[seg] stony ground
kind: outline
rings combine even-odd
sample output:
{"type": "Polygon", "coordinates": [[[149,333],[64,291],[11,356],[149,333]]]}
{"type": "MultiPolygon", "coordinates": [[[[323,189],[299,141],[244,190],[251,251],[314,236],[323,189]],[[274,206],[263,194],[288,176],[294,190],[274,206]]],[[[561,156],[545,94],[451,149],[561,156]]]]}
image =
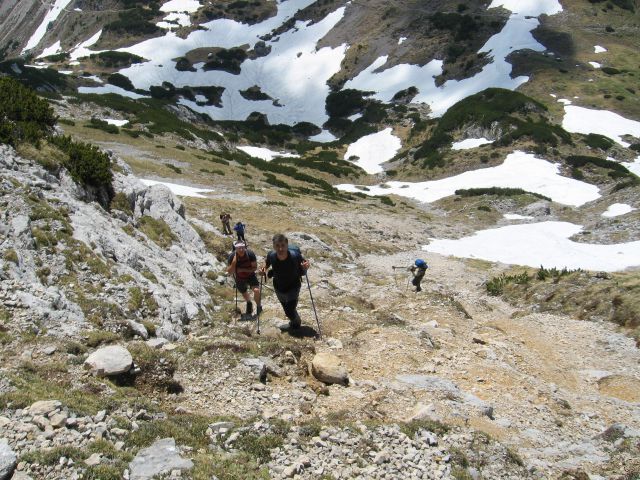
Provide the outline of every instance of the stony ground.
{"type": "MultiPolygon", "coordinates": [[[[0,406],[0,458],[15,458],[18,478],[148,478],[149,472],[164,472],[174,478],[298,478],[302,479],[395,478],[638,478],[640,471],[640,353],[633,340],[609,323],[579,321],[564,315],[535,313],[529,304],[515,307],[487,294],[484,283],[505,267],[432,255],[420,294],[407,287],[407,266],[420,255],[420,244],[436,229],[456,228],[439,219],[437,209],[389,208],[367,201],[346,205],[304,199],[301,205],[263,190],[248,196],[229,179],[209,200],[187,199],[183,221],[178,207],[160,208],[171,198],[158,198],[123,181],[139,200],[130,214],[100,214],[101,233],[93,237],[81,219],[91,214],[67,187],[5,150],[3,173],[0,406]],[[302,290],[300,311],[305,326],[295,335],[279,329],[285,321],[273,292],[266,286],[259,335],[256,322],[242,322],[234,312],[234,292],[220,275],[221,266],[213,258],[201,263],[206,241],[230,243],[217,233],[217,211],[223,208],[247,223],[250,246],[263,258],[274,231],[285,231],[312,262],[309,278],[321,326],[320,340],[308,290],[302,290]],[[79,260],[68,251],[72,241],[63,235],[47,250],[34,241],[34,227],[47,231],[32,210],[43,203],[70,208],[71,235],[95,252],[79,260]],[[93,375],[83,365],[89,354],[110,343],[125,346],[133,358],[134,368],[107,378],[93,375]],[[310,362],[320,352],[332,352],[347,370],[349,385],[325,385],[310,375],[310,362]],[[177,236],[171,246],[159,247],[139,224],[142,214],[165,219],[177,236]],[[194,235],[188,223],[210,233],[203,243],[194,235]],[[135,287],[157,299],[157,305],[138,297],[135,287]],[[118,311],[92,308],[110,302],[124,307],[118,311]],[[176,265],[189,265],[182,273],[176,265]],[[181,309],[170,308],[181,300],[181,309]]],[[[50,218],[47,227],[55,232],[61,226],[50,218]]]]}

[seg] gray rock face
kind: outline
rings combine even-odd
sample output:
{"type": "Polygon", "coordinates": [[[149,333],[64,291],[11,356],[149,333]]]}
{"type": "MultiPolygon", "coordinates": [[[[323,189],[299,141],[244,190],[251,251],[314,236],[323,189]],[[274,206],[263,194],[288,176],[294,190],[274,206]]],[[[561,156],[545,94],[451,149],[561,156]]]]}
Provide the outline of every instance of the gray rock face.
{"type": "Polygon", "coordinates": [[[109,346],[100,349],[94,352],[85,360],[84,367],[91,370],[94,373],[101,376],[109,376],[118,375],[129,371],[132,366],[133,362],[132,356],[126,348],[119,346],[109,346]]]}
{"type": "Polygon", "coordinates": [[[132,320],[127,320],[127,324],[133,333],[138,336],[145,340],[146,340],[150,337],[146,328],[143,324],[136,322],[132,320]]]}
{"type": "Polygon", "coordinates": [[[130,480],[145,480],[150,479],[158,475],[167,474],[174,470],[189,470],[194,466],[191,460],[182,458],[179,453],[173,438],[166,438],[157,441],[149,447],[141,450],[129,465],[130,472],[129,476],[130,480]]]}
{"type": "Polygon", "coordinates": [[[326,384],[335,384],[348,385],[349,381],[347,370],[342,366],[338,357],[329,353],[317,353],[312,361],[312,373],[315,378],[326,384]]]}
{"type": "Polygon", "coordinates": [[[11,476],[17,464],[17,459],[16,455],[10,447],[6,439],[0,439],[0,480],[8,480],[11,476]]]}

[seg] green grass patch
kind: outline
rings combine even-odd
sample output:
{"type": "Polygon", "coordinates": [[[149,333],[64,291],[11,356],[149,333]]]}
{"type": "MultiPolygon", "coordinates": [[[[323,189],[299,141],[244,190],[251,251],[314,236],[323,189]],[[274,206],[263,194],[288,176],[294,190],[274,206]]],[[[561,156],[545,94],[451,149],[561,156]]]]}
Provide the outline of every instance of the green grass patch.
{"type": "Polygon", "coordinates": [[[177,238],[175,234],[171,230],[169,226],[165,221],[145,215],[140,218],[138,222],[138,229],[146,235],[151,240],[159,246],[165,249],[170,247],[177,238]]]}

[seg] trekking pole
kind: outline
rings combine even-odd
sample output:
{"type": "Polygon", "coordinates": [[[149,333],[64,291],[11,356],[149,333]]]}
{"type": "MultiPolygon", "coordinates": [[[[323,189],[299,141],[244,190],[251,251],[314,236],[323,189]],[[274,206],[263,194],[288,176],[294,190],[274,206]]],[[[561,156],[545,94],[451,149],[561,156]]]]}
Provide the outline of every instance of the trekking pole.
{"type": "Polygon", "coordinates": [[[309,280],[307,272],[305,270],[305,276],[307,283],[311,301],[315,317],[317,322],[318,328],[318,338],[322,338],[321,328],[314,301],[312,294],[309,280]]]}
{"type": "Polygon", "coordinates": [[[260,317],[262,309],[261,305],[262,299],[262,298],[263,276],[261,274],[260,279],[260,284],[259,297],[260,301],[257,307],[258,312],[257,313],[257,333],[259,336],[260,332],[260,317]]]}
{"type": "Polygon", "coordinates": [[[236,315],[239,311],[238,306],[238,297],[237,278],[237,258],[236,260],[235,273],[234,277],[235,297],[235,311],[236,315]]]}
{"type": "Polygon", "coordinates": [[[408,290],[411,279],[411,277],[408,277],[407,284],[406,283],[405,294],[408,290]]]}

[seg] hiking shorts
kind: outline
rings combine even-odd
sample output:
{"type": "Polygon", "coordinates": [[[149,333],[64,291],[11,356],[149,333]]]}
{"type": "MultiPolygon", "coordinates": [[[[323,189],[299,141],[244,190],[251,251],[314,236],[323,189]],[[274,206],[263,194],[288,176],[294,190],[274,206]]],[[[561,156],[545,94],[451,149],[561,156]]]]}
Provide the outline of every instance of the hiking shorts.
{"type": "Polygon", "coordinates": [[[243,279],[238,279],[236,283],[237,288],[240,293],[245,293],[250,285],[253,289],[253,287],[259,287],[259,282],[257,278],[256,274],[252,274],[249,278],[243,279]]]}

